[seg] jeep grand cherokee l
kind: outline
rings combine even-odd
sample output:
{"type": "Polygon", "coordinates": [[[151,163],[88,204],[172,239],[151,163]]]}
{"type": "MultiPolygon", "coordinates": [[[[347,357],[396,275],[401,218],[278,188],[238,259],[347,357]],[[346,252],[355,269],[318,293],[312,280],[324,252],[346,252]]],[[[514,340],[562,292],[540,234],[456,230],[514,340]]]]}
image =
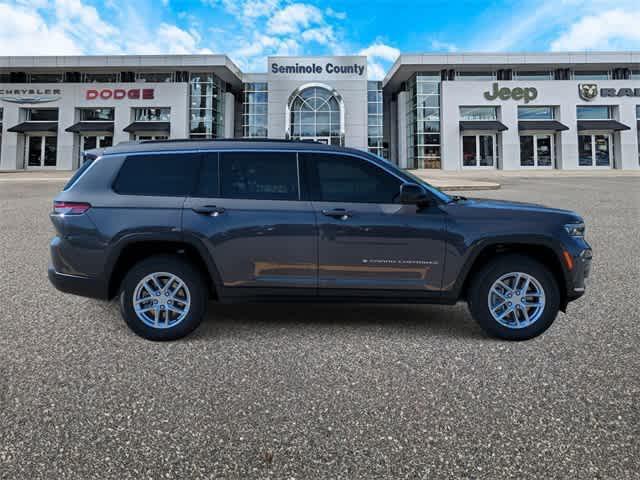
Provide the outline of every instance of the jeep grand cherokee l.
{"type": "Polygon", "coordinates": [[[51,219],[58,234],[52,239],[49,279],[61,291],[104,299],[118,298],[124,319],[134,332],[151,340],[170,340],[185,336],[199,326],[210,298],[222,302],[255,301],[430,303],[452,304],[465,299],[474,318],[488,334],[510,340],[524,340],[544,332],[569,302],[583,295],[592,252],[584,237],[584,222],[576,213],[529,204],[450,196],[380,158],[359,150],[300,141],[194,141],[134,142],[87,153],[86,161],[54,201],[51,219]]]}

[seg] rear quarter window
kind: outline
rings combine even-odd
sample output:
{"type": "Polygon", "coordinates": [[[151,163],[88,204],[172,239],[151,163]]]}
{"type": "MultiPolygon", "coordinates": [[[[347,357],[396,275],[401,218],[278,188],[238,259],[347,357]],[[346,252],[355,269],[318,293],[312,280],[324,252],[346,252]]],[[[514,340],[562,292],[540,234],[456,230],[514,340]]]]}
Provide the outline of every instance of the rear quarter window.
{"type": "Polygon", "coordinates": [[[113,185],[114,192],[123,195],[170,196],[187,196],[194,190],[197,179],[200,160],[200,155],[196,153],[173,153],[171,154],[155,154],[133,155],[129,156],[125,159],[113,185]]]}

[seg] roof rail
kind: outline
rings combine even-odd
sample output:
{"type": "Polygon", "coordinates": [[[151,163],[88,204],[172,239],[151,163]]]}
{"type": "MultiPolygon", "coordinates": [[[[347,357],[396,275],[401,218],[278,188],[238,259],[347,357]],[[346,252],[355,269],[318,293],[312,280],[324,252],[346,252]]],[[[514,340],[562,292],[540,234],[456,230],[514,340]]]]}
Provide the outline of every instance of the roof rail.
{"type": "Polygon", "coordinates": [[[162,143],[170,143],[193,142],[234,142],[277,143],[299,142],[310,143],[318,143],[325,144],[316,140],[308,139],[286,139],[264,138],[214,138],[210,139],[198,138],[182,138],[180,139],[148,140],[142,140],[130,142],[120,142],[124,143],[153,144],[162,143]]]}

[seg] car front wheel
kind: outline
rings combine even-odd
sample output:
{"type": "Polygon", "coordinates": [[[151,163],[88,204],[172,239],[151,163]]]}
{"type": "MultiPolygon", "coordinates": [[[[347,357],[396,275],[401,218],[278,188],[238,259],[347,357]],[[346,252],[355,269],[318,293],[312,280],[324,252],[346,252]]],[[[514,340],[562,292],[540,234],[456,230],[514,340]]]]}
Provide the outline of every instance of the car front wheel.
{"type": "Polygon", "coordinates": [[[550,327],[557,315],[560,303],[560,291],[556,280],[550,270],[541,263],[529,257],[518,255],[508,255],[494,260],[485,265],[473,278],[468,296],[468,304],[473,317],[488,334],[500,338],[510,340],[526,340],[541,334],[550,327]]]}
{"type": "Polygon", "coordinates": [[[188,263],[178,257],[163,255],[146,259],[135,265],[127,274],[123,282],[119,298],[122,315],[128,326],[137,334],[147,339],[156,341],[173,340],[186,336],[198,327],[205,315],[207,296],[206,284],[200,273],[188,263]]]}

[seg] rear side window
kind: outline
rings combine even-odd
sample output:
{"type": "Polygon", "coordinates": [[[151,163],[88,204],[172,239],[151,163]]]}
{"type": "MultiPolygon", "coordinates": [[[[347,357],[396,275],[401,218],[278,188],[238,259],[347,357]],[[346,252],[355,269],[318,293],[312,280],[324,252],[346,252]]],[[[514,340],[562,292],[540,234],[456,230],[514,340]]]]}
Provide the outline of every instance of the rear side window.
{"type": "Polygon", "coordinates": [[[399,196],[401,181],[379,167],[364,160],[349,156],[324,153],[300,153],[299,159],[306,165],[308,178],[311,188],[311,200],[329,202],[358,203],[396,203],[399,196]]]}
{"type": "Polygon", "coordinates": [[[196,153],[179,154],[157,154],[135,155],[126,158],[114,183],[113,187],[116,192],[123,195],[174,196],[185,196],[191,193],[194,189],[198,172],[200,155],[196,153]]]}
{"type": "Polygon", "coordinates": [[[91,165],[96,159],[96,156],[83,155],[84,162],[64,186],[63,191],[65,191],[72,187],[83,174],[91,165]]]}
{"type": "Polygon", "coordinates": [[[197,197],[219,197],[219,157],[218,153],[204,153],[202,159],[200,174],[197,183],[197,187],[194,195],[197,197]]]}
{"type": "Polygon", "coordinates": [[[250,152],[236,152],[220,153],[221,191],[221,196],[228,198],[270,200],[298,200],[298,181],[297,158],[295,153],[285,152],[250,152]]]}

